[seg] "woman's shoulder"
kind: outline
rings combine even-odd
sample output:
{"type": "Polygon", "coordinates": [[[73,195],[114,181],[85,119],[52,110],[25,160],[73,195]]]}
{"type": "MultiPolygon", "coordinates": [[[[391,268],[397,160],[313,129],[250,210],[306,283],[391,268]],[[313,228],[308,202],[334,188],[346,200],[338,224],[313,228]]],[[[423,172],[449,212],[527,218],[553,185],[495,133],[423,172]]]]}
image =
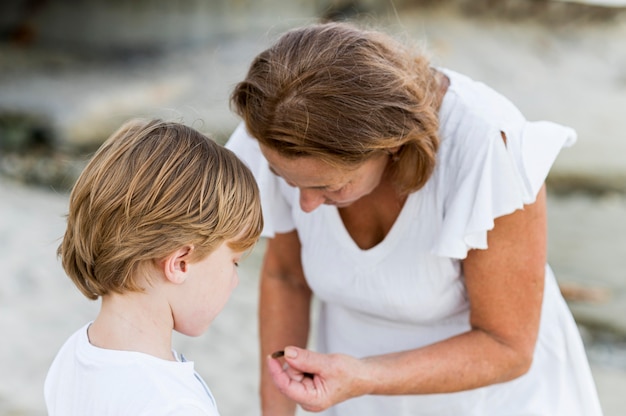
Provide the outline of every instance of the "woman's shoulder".
{"type": "Polygon", "coordinates": [[[518,142],[527,120],[512,102],[505,97],[486,85],[462,74],[446,69],[441,70],[450,78],[450,85],[441,104],[439,133],[440,137],[440,146],[438,154],[438,170],[447,172],[447,176],[470,170],[474,171],[481,162],[497,147],[508,142],[518,142]]]}
{"type": "Polygon", "coordinates": [[[436,196],[441,219],[440,236],[433,251],[441,255],[456,258],[464,258],[470,248],[487,249],[486,233],[493,227],[494,219],[512,212],[534,201],[549,171],[561,148],[573,144],[576,135],[572,129],[545,121],[528,122],[510,101],[486,86],[459,74],[446,72],[451,79],[451,86],[442,103],[440,133],[442,139],[435,171],[430,184],[436,196]]]}
{"type": "Polygon", "coordinates": [[[459,73],[448,69],[440,69],[451,81],[442,103],[440,111],[440,131],[443,141],[449,138],[451,131],[459,129],[464,133],[492,134],[502,132],[513,135],[515,131],[521,129],[526,120],[521,112],[512,101],[492,88],[481,82],[459,73]]]}

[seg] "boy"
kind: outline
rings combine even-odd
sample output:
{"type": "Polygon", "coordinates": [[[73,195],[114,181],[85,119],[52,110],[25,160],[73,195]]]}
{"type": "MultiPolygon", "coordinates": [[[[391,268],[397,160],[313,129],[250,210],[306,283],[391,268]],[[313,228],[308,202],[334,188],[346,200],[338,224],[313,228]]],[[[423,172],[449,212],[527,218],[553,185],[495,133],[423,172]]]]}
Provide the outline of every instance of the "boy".
{"type": "Polygon", "coordinates": [[[102,145],[80,176],[71,193],[66,233],[58,250],[65,271],[84,295],[91,300],[102,298],[101,309],[95,320],[76,332],[62,347],[51,366],[45,382],[45,397],[49,415],[219,415],[214,400],[208,388],[190,363],[171,349],[172,330],[191,336],[201,335],[225,304],[238,280],[236,265],[243,253],[255,245],[263,225],[258,191],[253,175],[234,154],[193,129],[177,123],[135,120],[125,124],[102,145]]]}

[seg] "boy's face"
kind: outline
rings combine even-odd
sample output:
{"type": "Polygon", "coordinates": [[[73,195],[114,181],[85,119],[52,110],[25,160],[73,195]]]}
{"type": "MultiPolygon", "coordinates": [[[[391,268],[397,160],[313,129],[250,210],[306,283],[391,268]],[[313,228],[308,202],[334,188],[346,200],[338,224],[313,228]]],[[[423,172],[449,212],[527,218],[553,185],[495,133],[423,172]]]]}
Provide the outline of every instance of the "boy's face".
{"type": "Polygon", "coordinates": [[[206,258],[196,262],[187,264],[187,278],[182,284],[175,303],[171,303],[175,330],[185,335],[192,336],[198,336],[205,332],[210,324],[223,308],[238,283],[237,263],[240,259],[243,253],[234,251],[229,246],[224,242],[206,258]]]}

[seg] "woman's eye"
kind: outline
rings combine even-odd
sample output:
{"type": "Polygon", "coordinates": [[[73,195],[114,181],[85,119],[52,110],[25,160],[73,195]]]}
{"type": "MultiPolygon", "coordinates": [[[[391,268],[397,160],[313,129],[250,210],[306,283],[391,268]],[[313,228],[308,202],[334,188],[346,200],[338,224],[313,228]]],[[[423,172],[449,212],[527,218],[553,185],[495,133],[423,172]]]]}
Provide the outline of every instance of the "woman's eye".
{"type": "Polygon", "coordinates": [[[327,188],[326,191],[332,193],[336,193],[342,191],[344,189],[343,185],[342,187],[336,188],[327,188]]]}
{"type": "Polygon", "coordinates": [[[343,186],[339,187],[321,186],[317,187],[312,188],[319,191],[321,191],[331,193],[335,193],[341,191],[343,188],[343,186]]]}

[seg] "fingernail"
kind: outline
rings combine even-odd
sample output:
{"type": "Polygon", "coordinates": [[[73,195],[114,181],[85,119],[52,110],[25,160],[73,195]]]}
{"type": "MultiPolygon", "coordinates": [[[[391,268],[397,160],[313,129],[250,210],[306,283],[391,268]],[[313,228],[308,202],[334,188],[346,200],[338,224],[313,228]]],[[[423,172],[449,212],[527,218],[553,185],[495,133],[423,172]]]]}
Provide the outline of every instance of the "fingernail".
{"type": "Polygon", "coordinates": [[[298,354],[297,350],[294,348],[289,347],[285,349],[284,353],[285,357],[292,358],[296,358],[298,354]]]}

